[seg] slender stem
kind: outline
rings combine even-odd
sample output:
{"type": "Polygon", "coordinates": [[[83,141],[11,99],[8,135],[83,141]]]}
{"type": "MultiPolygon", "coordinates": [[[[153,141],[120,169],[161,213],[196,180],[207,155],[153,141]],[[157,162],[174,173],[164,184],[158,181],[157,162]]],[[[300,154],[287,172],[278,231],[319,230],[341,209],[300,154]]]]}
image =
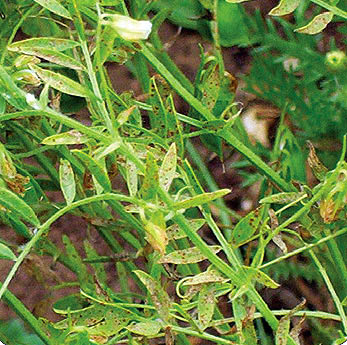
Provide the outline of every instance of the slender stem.
{"type": "Polygon", "coordinates": [[[312,0],[310,1],[330,11],[336,15],[337,15],[345,19],[347,19],[347,12],[335,6],[331,5],[327,2],[322,0],[312,0]]]}

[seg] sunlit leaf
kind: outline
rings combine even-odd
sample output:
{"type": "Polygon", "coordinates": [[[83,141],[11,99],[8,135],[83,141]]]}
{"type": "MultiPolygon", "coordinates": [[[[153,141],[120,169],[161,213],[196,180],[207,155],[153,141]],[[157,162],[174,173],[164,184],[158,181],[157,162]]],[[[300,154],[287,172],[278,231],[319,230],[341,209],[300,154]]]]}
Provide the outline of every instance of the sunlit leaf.
{"type": "Polygon", "coordinates": [[[104,188],[105,192],[110,192],[112,188],[111,185],[108,175],[104,168],[92,157],[84,152],[79,150],[73,150],[72,152],[81,160],[90,172],[95,178],[102,187],[104,188]]]}
{"type": "Polygon", "coordinates": [[[204,284],[209,283],[221,282],[225,282],[229,280],[222,275],[222,274],[217,271],[213,269],[209,269],[206,271],[198,274],[188,278],[184,279],[184,282],[181,284],[184,286],[188,286],[204,284]]]}
{"type": "Polygon", "coordinates": [[[185,209],[200,206],[203,204],[210,202],[214,200],[222,197],[231,192],[231,190],[229,189],[222,189],[217,191],[208,193],[200,194],[182,201],[176,202],[173,206],[173,210],[185,209]]]}
{"type": "Polygon", "coordinates": [[[271,288],[275,289],[281,286],[277,283],[266,274],[260,270],[256,268],[247,266],[243,266],[243,268],[246,272],[248,276],[249,279],[256,282],[271,288]]]}
{"type": "Polygon", "coordinates": [[[161,255],[165,254],[167,243],[168,245],[168,239],[166,233],[166,227],[164,215],[161,211],[156,211],[151,217],[150,221],[146,222],[144,226],[146,233],[146,238],[147,240],[155,250],[159,251],[161,255]]]}
{"type": "Polygon", "coordinates": [[[61,5],[61,3],[56,0],[33,0],[51,12],[60,16],[68,19],[72,19],[69,12],[66,8],[61,5]]]}
{"type": "Polygon", "coordinates": [[[0,243],[0,259],[12,260],[14,261],[16,260],[16,256],[15,255],[10,248],[5,245],[2,243],[0,243]]]}
{"type": "Polygon", "coordinates": [[[270,15],[278,16],[282,16],[293,12],[299,5],[301,0],[281,0],[280,3],[269,12],[270,15]]]}
{"type": "Polygon", "coordinates": [[[0,204],[16,214],[23,219],[37,227],[41,224],[31,207],[20,198],[14,193],[4,188],[0,188],[0,204]]]}
{"type": "Polygon", "coordinates": [[[161,328],[161,324],[157,321],[143,321],[145,322],[141,322],[133,324],[132,324],[126,327],[127,330],[133,333],[149,337],[154,336],[158,334],[161,328]]]}
{"type": "MultiPolygon", "coordinates": [[[[168,263],[179,264],[196,263],[202,261],[206,259],[206,256],[202,253],[201,253],[200,249],[196,247],[191,247],[193,248],[190,248],[179,250],[174,251],[162,257],[159,261],[159,263],[168,263]]],[[[212,246],[208,247],[215,253],[217,253],[222,249],[221,246],[214,245],[216,246],[212,246]]]]}
{"type": "Polygon", "coordinates": [[[70,131],[53,135],[44,139],[41,144],[48,145],[64,145],[77,144],[81,144],[86,143],[89,139],[89,137],[81,133],[76,130],[72,130],[70,131]]]}
{"type": "Polygon", "coordinates": [[[209,325],[212,319],[216,304],[215,299],[215,290],[214,286],[208,285],[204,285],[200,291],[199,293],[198,300],[198,319],[200,324],[201,330],[205,330],[209,325]]]}
{"type": "Polygon", "coordinates": [[[303,197],[306,193],[304,192],[282,192],[284,193],[279,193],[275,194],[265,197],[258,202],[262,204],[268,203],[283,204],[287,204],[299,199],[303,197]]]}
{"type": "Polygon", "coordinates": [[[175,143],[173,143],[170,147],[163,160],[162,164],[159,169],[159,184],[164,190],[168,191],[173,180],[175,176],[176,172],[177,156],[177,152],[175,143]]]}
{"type": "Polygon", "coordinates": [[[158,168],[155,157],[154,156],[149,150],[147,153],[146,165],[145,176],[141,187],[140,192],[141,195],[144,200],[150,200],[154,198],[156,196],[158,188],[158,168]]]}
{"type": "Polygon", "coordinates": [[[73,170],[69,161],[62,159],[60,161],[59,174],[60,184],[62,191],[63,194],[66,201],[67,205],[71,204],[75,198],[76,192],[76,186],[75,181],[74,174],[73,170]]]}
{"type": "Polygon", "coordinates": [[[324,12],[314,17],[308,24],[293,31],[301,33],[309,34],[313,35],[318,33],[325,29],[328,24],[330,23],[333,18],[334,14],[331,12],[324,12]]]}
{"type": "MultiPolygon", "coordinates": [[[[186,233],[176,224],[174,224],[168,227],[166,232],[169,240],[178,239],[184,238],[187,237],[186,233]]],[[[192,231],[197,231],[207,222],[203,219],[191,219],[189,220],[188,221],[189,225],[192,231]]]]}
{"type": "Polygon", "coordinates": [[[39,77],[43,80],[43,82],[47,83],[53,88],[64,93],[75,96],[84,97],[91,97],[91,93],[85,87],[73,80],[67,77],[52,71],[46,70],[34,65],[30,65],[30,68],[37,73],[39,77]]]}
{"type": "Polygon", "coordinates": [[[65,39],[53,37],[41,37],[39,38],[32,38],[20,41],[17,41],[7,46],[7,49],[14,52],[20,52],[24,50],[36,48],[37,49],[43,48],[46,49],[52,49],[58,51],[62,51],[76,47],[81,44],[72,40],[65,39]]]}

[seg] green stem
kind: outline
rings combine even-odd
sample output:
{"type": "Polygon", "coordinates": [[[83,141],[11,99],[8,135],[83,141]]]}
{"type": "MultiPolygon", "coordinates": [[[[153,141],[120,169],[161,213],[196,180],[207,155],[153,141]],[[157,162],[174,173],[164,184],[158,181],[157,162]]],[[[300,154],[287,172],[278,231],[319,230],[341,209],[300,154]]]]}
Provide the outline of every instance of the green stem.
{"type": "Polygon", "coordinates": [[[340,300],[339,299],[327,273],[323,266],[321,264],[319,260],[312,250],[309,250],[309,254],[310,254],[318,269],[322,276],[335,304],[337,310],[341,318],[341,319],[345,334],[347,334],[347,320],[345,312],[340,300]]]}
{"type": "Polygon", "coordinates": [[[347,13],[341,9],[335,6],[331,5],[327,2],[322,0],[312,0],[310,1],[330,11],[336,15],[337,15],[345,19],[347,19],[347,13]]]}
{"type": "MultiPolygon", "coordinates": [[[[3,295],[4,300],[17,315],[30,326],[30,327],[39,337],[46,345],[53,345],[53,343],[43,330],[42,325],[37,319],[26,307],[17,297],[8,290],[3,295]]],[[[2,283],[0,283],[0,287],[2,288],[2,283]]]]}

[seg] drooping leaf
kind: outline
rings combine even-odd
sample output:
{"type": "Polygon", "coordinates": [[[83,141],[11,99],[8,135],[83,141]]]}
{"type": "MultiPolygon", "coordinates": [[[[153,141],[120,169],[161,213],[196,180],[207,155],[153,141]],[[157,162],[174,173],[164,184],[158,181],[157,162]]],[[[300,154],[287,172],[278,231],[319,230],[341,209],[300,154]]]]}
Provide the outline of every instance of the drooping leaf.
{"type": "Polygon", "coordinates": [[[16,52],[20,52],[24,50],[36,48],[37,49],[43,48],[44,49],[53,49],[57,51],[62,51],[76,47],[80,45],[80,43],[72,40],[53,37],[42,37],[38,38],[32,38],[20,41],[17,41],[11,44],[6,48],[11,51],[16,52]]]}
{"type": "Polygon", "coordinates": [[[21,218],[32,224],[37,227],[41,224],[31,207],[14,193],[4,188],[0,188],[0,204],[16,214],[21,218]]]}
{"type": "Polygon", "coordinates": [[[44,82],[49,84],[53,88],[64,93],[75,96],[84,97],[91,97],[92,95],[90,91],[88,91],[85,87],[73,80],[61,74],[40,68],[40,67],[34,65],[30,65],[30,67],[44,82]]]}
{"type": "Polygon", "coordinates": [[[105,192],[110,192],[112,188],[107,172],[105,170],[94,158],[80,150],[73,150],[72,152],[80,159],[95,178],[102,187],[104,188],[105,192]]]}
{"type": "Polygon", "coordinates": [[[277,16],[281,16],[286,15],[293,12],[299,5],[301,0],[281,0],[280,3],[269,12],[269,15],[277,16]]]}
{"type": "Polygon", "coordinates": [[[198,300],[198,318],[201,330],[205,330],[209,325],[212,319],[216,304],[215,297],[215,289],[213,285],[204,285],[200,291],[199,293],[198,300]]]}
{"type": "Polygon", "coordinates": [[[65,7],[61,5],[61,3],[56,0],[33,0],[51,12],[60,16],[68,19],[72,19],[69,12],[65,7]]]}
{"type": "Polygon", "coordinates": [[[170,318],[169,311],[170,306],[171,308],[171,301],[167,293],[163,288],[160,282],[154,280],[151,276],[144,272],[139,270],[134,271],[134,272],[144,285],[145,285],[151,296],[151,298],[158,313],[164,322],[168,322],[170,318]]]}
{"type": "Polygon", "coordinates": [[[76,186],[73,169],[69,161],[62,159],[60,161],[59,174],[60,184],[62,191],[63,194],[66,201],[67,205],[71,204],[75,198],[76,192],[76,186]]]}
{"type": "Polygon", "coordinates": [[[320,14],[314,17],[308,24],[293,31],[301,33],[309,34],[313,35],[318,33],[325,29],[328,24],[330,23],[333,18],[334,14],[331,12],[327,11],[320,14]]]}
{"type": "MultiPolygon", "coordinates": [[[[174,251],[162,257],[158,262],[161,263],[186,264],[189,263],[196,263],[202,261],[206,259],[206,256],[202,253],[201,253],[200,249],[196,247],[191,247],[193,248],[190,248],[179,250],[174,251]]],[[[221,246],[215,245],[214,246],[210,246],[210,249],[215,253],[217,253],[222,249],[221,246]]]]}
{"type": "Polygon", "coordinates": [[[168,191],[173,180],[175,176],[176,172],[177,156],[177,152],[175,143],[173,143],[170,147],[163,160],[162,164],[159,169],[159,185],[166,191],[168,191]]]}
{"type": "Polygon", "coordinates": [[[16,260],[16,256],[15,255],[10,248],[5,245],[2,243],[0,243],[0,259],[12,260],[14,261],[16,260]]]}
{"type": "Polygon", "coordinates": [[[158,334],[161,328],[161,324],[157,321],[152,321],[148,320],[150,321],[139,322],[139,323],[132,324],[126,327],[127,330],[133,333],[141,335],[148,337],[154,336],[158,334]]]}
{"type": "Polygon", "coordinates": [[[187,199],[182,201],[177,202],[173,205],[173,209],[175,210],[186,209],[203,205],[204,204],[210,202],[214,200],[222,197],[231,192],[231,190],[229,189],[222,189],[217,191],[208,193],[200,194],[187,199]]]}

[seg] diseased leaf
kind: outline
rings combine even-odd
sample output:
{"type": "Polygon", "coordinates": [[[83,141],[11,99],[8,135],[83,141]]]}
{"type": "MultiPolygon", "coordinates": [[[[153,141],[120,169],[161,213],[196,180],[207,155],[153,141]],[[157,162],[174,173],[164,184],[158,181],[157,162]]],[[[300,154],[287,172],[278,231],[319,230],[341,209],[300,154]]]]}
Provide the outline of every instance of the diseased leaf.
{"type": "Polygon", "coordinates": [[[78,70],[83,70],[84,68],[83,64],[71,57],[65,54],[53,49],[38,47],[40,48],[34,47],[20,47],[18,50],[22,53],[28,55],[35,56],[44,59],[53,63],[73,69],[78,70]]]}
{"type": "Polygon", "coordinates": [[[175,176],[176,172],[177,156],[177,152],[175,143],[173,143],[170,147],[164,158],[161,166],[159,169],[159,185],[166,191],[168,191],[173,180],[175,176]]]}
{"type": "Polygon", "coordinates": [[[108,176],[107,172],[103,168],[94,158],[80,150],[72,150],[72,151],[84,164],[90,172],[95,178],[105,191],[106,192],[110,192],[112,189],[111,183],[108,176]]]}
{"type": "Polygon", "coordinates": [[[147,240],[155,250],[159,251],[161,255],[165,254],[167,243],[168,245],[168,239],[166,233],[166,227],[164,215],[161,211],[155,211],[150,220],[144,226],[147,235],[146,238],[147,240]]]}
{"type": "Polygon", "coordinates": [[[170,318],[169,311],[171,305],[171,301],[167,293],[158,281],[154,280],[151,276],[144,272],[139,270],[133,271],[141,281],[146,287],[150,294],[154,305],[159,315],[164,322],[168,323],[170,318]]]}
{"type": "Polygon", "coordinates": [[[269,12],[269,15],[277,16],[281,16],[286,15],[293,12],[299,5],[301,0],[281,0],[280,3],[269,12]]]}
{"type": "Polygon", "coordinates": [[[24,50],[34,48],[38,49],[42,48],[47,49],[52,49],[58,51],[62,51],[76,47],[81,44],[72,40],[65,39],[53,37],[41,37],[39,38],[32,38],[20,41],[17,41],[11,44],[6,48],[11,51],[16,52],[20,52],[24,50]]]}
{"type": "Polygon", "coordinates": [[[318,33],[325,29],[328,24],[330,23],[333,18],[334,14],[331,12],[327,11],[320,14],[314,17],[308,24],[293,31],[301,33],[309,34],[313,35],[318,33]]]}
{"type": "Polygon", "coordinates": [[[126,329],[133,333],[149,337],[157,335],[160,331],[161,327],[161,324],[157,321],[144,321],[127,326],[126,329]]]}
{"type": "Polygon", "coordinates": [[[84,86],[69,78],[60,74],[47,70],[46,70],[34,65],[30,65],[30,67],[33,71],[37,73],[39,77],[43,80],[43,82],[47,83],[53,88],[64,93],[75,96],[84,97],[92,97],[91,92],[87,90],[84,86]]]}
{"type": "Polygon", "coordinates": [[[89,139],[89,137],[81,133],[76,130],[72,130],[70,131],[53,135],[44,139],[41,144],[48,145],[64,145],[77,144],[81,144],[86,143],[89,139]]]}
{"type": "Polygon", "coordinates": [[[287,204],[299,199],[303,197],[306,193],[304,192],[282,192],[284,193],[279,193],[275,194],[265,197],[258,202],[261,204],[269,203],[282,204],[287,204]]]}
{"type": "Polygon", "coordinates": [[[221,282],[225,282],[229,280],[230,279],[225,278],[222,274],[217,271],[213,269],[209,269],[206,271],[198,274],[188,278],[184,280],[185,281],[181,284],[184,286],[188,286],[204,284],[209,283],[221,282]]]}
{"type": "Polygon", "coordinates": [[[311,168],[314,175],[320,182],[324,181],[325,177],[328,172],[328,170],[323,164],[320,160],[317,155],[314,147],[312,143],[308,141],[309,153],[307,160],[310,167],[311,168]]]}
{"type": "Polygon", "coordinates": [[[12,260],[14,261],[16,260],[16,256],[15,255],[10,248],[5,245],[2,243],[0,243],[0,259],[12,260]]]}
{"type": "Polygon", "coordinates": [[[56,0],[33,0],[37,3],[51,12],[60,16],[68,19],[72,19],[68,10],[64,7],[56,0]]]}
{"type": "MultiPolygon", "coordinates": [[[[196,263],[202,261],[206,259],[205,255],[201,253],[200,249],[196,247],[191,247],[193,248],[189,248],[181,250],[177,250],[170,253],[162,257],[158,262],[161,263],[186,264],[189,263],[196,263]]],[[[216,246],[210,246],[210,249],[215,253],[217,253],[222,249],[221,246],[214,245],[216,246]]]]}
{"type": "Polygon", "coordinates": [[[246,272],[248,275],[248,277],[252,280],[271,288],[275,289],[279,287],[280,285],[277,283],[262,271],[256,268],[247,266],[243,266],[243,268],[246,272]]]}
{"type": "Polygon", "coordinates": [[[146,166],[145,175],[140,191],[141,195],[144,200],[150,200],[154,198],[156,196],[158,188],[158,167],[154,156],[149,150],[147,153],[146,166]]]}
{"type": "Polygon", "coordinates": [[[31,207],[14,193],[4,188],[0,188],[0,204],[16,214],[20,217],[28,222],[33,225],[37,227],[41,224],[31,207]]]}
{"type": "Polygon", "coordinates": [[[212,319],[216,304],[214,296],[215,294],[215,290],[214,286],[208,285],[204,285],[200,291],[199,293],[198,300],[198,318],[200,325],[201,331],[205,330],[209,326],[210,322],[212,319]]]}
{"type": "Polygon", "coordinates": [[[231,190],[229,189],[222,189],[217,191],[208,193],[200,194],[187,199],[182,201],[177,202],[173,205],[173,209],[176,210],[185,209],[200,206],[203,204],[210,202],[214,200],[222,197],[231,192],[231,190]]]}
{"type": "Polygon", "coordinates": [[[60,184],[62,191],[63,194],[66,201],[67,205],[71,204],[75,198],[76,192],[76,187],[73,170],[69,161],[61,159],[60,161],[59,174],[60,184]]]}
{"type": "MultiPolygon", "coordinates": [[[[175,240],[187,237],[186,233],[176,224],[174,224],[167,228],[166,232],[169,240],[175,240]]],[[[189,220],[188,221],[189,225],[192,231],[197,231],[207,222],[203,219],[191,219],[189,220]]]]}

